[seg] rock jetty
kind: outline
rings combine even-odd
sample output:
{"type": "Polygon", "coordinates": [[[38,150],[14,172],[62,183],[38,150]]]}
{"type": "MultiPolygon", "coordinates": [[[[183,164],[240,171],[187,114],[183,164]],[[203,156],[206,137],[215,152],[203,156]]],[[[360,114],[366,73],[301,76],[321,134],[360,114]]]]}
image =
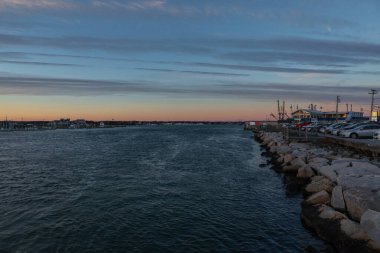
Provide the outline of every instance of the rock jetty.
{"type": "Polygon", "coordinates": [[[366,157],[344,151],[338,153],[328,148],[311,143],[288,143],[284,141],[281,133],[269,132],[255,133],[256,140],[260,142],[266,150],[262,155],[270,156],[273,167],[277,172],[295,175],[298,183],[301,183],[305,200],[301,203],[302,209],[301,217],[305,225],[313,229],[319,236],[330,244],[339,252],[349,253],[354,252],[367,253],[380,253],[380,168],[376,161],[371,161],[366,157]]]}

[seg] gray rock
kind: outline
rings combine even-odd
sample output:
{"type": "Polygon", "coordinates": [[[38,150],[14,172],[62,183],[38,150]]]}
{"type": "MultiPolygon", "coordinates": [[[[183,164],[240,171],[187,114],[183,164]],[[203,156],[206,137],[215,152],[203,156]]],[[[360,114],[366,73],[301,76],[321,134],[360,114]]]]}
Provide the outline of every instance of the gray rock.
{"type": "Polygon", "coordinates": [[[337,183],[343,187],[343,189],[358,188],[364,188],[376,191],[380,190],[380,175],[351,175],[342,175],[337,177],[337,183]]]}
{"type": "Polygon", "coordinates": [[[299,157],[291,161],[291,165],[296,167],[299,168],[300,168],[306,165],[304,159],[303,159],[299,157]]]}
{"type": "Polygon", "coordinates": [[[321,191],[313,194],[307,198],[305,202],[308,204],[312,205],[319,204],[329,204],[330,202],[330,198],[329,194],[325,191],[321,191]]]}
{"type": "Polygon", "coordinates": [[[359,176],[368,175],[379,175],[380,177],[380,170],[377,166],[372,164],[368,162],[362,162],[354,161],[356,162],[352,162],[352,167],[340,168],[336,168],[335,171],[336,171],[338,175],[355,175],[359,176]]]}
{"type": "Polygon", "coordinates": [[[297,177],[300,178],[310,178],[314,176],[315,174],[314,172],[309,165],[307,165],[303,166],[304,167],[298,169],[297,177]]]}
{"type": "Polygon", "coordinates": [[[303,157],[301,158],[307,157],[307,152],[299,150],[295,150],[291,153],[293,157],[303,157]]]}
{"type": "Polygon", "coordinates": [[[356,161],[356,159],[346,158],[341,158],[343,159],[334,160],[331,162],[331,166],[332,165],[342,164],[342,166],[347,167],[351,166],[351,162],[354,161],[356,161]]]}
{"type": "Polygon", "coordinates": [[[323,165],[327,165],[329,162],[329,160],[325,158],[320,157],[317,157],[309,159],[309,161],[307,162],[311,163],[315,163],[319,164],[323,166],[323,165]]]}
{"type": "Polygon", "coordinates": [[[269,151],[272,153],[277,153],[278,147],[273,145],[271,146],[269,151]]]}
{"type": "Polygon", "coordinates": [[[341,231],[351,238],[354,239],[358,240],[362,240],[367,241],[368,239],[368,237],[364,230],[361,228],[360,224],[349,219],[342,219],[340,222],[340,227],[341,231]]]}
{"type": "Polygon", "coordinates": [[[286,154],[292,151],[292,149],[287,145],[283,145],[279,147],[278,146],[277,152],[280,154],[286,154]]]}
{"type": "Polygon", "coordinates": [[[342,188],[341,186],[337,186],[335,187],[334,188],[332,192],[331,201],[332,208],[333,206],[336,210],[343,211],[345,210],[345,205],[342,188]]]}
{"type": "Polygon", "coordinates": [[[316,168],[316,170],[319,174],[324,176],[326,177],[333,182],[336,182],[337,180],[337,175],[334,170],[333,167],[334,166],[330,166],[326,165],[328,166],[324,166],[316,168]]]}
{"type": "Polygon", "coordinates": [[[344,215],[344,214],[337,211],[330,207],[325,205],[321,205],[319,208],[319,217],[321,217],[322,219],[339,220],[348,218],[344,215]]]}
{"type": "Polygon", "coordinates": [[[380,195],[368,189],[358,188],[351,188],[343,191],[344,200],[346,205],[347,212],[354,220],[359,221],[364,212],[368,209],[371,209],[375,211],[380,212],[380,195]]]}
{"type": "Polygon", "coordinates": [[[284,163],[288,163],[295,159],[292,154],[286,154],[284,157],[283,161],[284,163]]]}
{"type": "Polygon", "coordinates": [[[314,193],[319,192],[324,190],[328,192],[331,192],[333,187],[331,182],[330,180],[326,178],[322,178],[322,179],[315,181],[317,180],[314,180],[309,184],[306,186],[305,191],[309,193],[314,193]]]}
{"type": "Polygon", "coordinates": [[[373,240],[376,243],[380,245],[380,213],[370,209],[368,209],[362,216],[360,222],[360,224],[363,230],[368,234],[369,238],[373,240]]]}

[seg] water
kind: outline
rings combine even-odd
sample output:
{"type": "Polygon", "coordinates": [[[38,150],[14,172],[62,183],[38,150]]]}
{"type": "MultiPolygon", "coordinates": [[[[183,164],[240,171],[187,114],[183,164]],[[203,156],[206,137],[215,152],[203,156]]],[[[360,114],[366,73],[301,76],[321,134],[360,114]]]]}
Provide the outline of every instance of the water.
{"type": "Polygon", "coordinates": [[[260,155],[260,146],[252,140],[250,133],[242,131],[242,126],[142,126],[119,129],[63,130],[36,132],[0,132],[0,252],[7,252],[304,252],[305,246],[312,245],[318,249],[323,244],[303,227],[300,221],[300,196],[286,198],[281,176],[266,167],[259,167],[265,160],[260,155]]]}

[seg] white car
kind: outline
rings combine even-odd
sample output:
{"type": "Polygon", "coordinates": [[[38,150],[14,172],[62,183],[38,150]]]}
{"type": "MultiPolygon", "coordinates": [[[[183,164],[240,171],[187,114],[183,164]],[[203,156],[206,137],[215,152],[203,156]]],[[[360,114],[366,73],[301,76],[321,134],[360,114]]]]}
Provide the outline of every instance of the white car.
{"type": "Polygon", "coordinates": [[[369,137],[371,138],[375,135],[373,134],[379,130],[380,130],[380,125],[378,124],[371,124],[367,125],[362,125],[352,129],[342,131],[340,134],[341,135],[348,138],[364,138],[369,137]]]}

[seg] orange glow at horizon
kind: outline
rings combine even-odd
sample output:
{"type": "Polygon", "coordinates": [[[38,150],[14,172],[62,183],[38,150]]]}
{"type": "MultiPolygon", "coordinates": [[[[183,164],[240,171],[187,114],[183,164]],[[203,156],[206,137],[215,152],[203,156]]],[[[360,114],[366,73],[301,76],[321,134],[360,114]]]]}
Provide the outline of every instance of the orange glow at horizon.
{"type": "Polygon", "coordinates": [[[273,107],[273,103],[253,103],[249,101],[237,101],[233,100],[229,101],[212,100],[188,101],[149,101],[149,103],[142,101],[119,101],[113,101],[108,98],[107,99],[86,97],[75,98],[71,97],[27,97],[9,96],[3,98],[0,102],[0,118],[19,121],[38,120],[54,120],[62,118],[94,120],[97,121],[105,120],[140,121],[234,121],[263,120],[267,118],[270,112],[266,109],[273,107]]]}

